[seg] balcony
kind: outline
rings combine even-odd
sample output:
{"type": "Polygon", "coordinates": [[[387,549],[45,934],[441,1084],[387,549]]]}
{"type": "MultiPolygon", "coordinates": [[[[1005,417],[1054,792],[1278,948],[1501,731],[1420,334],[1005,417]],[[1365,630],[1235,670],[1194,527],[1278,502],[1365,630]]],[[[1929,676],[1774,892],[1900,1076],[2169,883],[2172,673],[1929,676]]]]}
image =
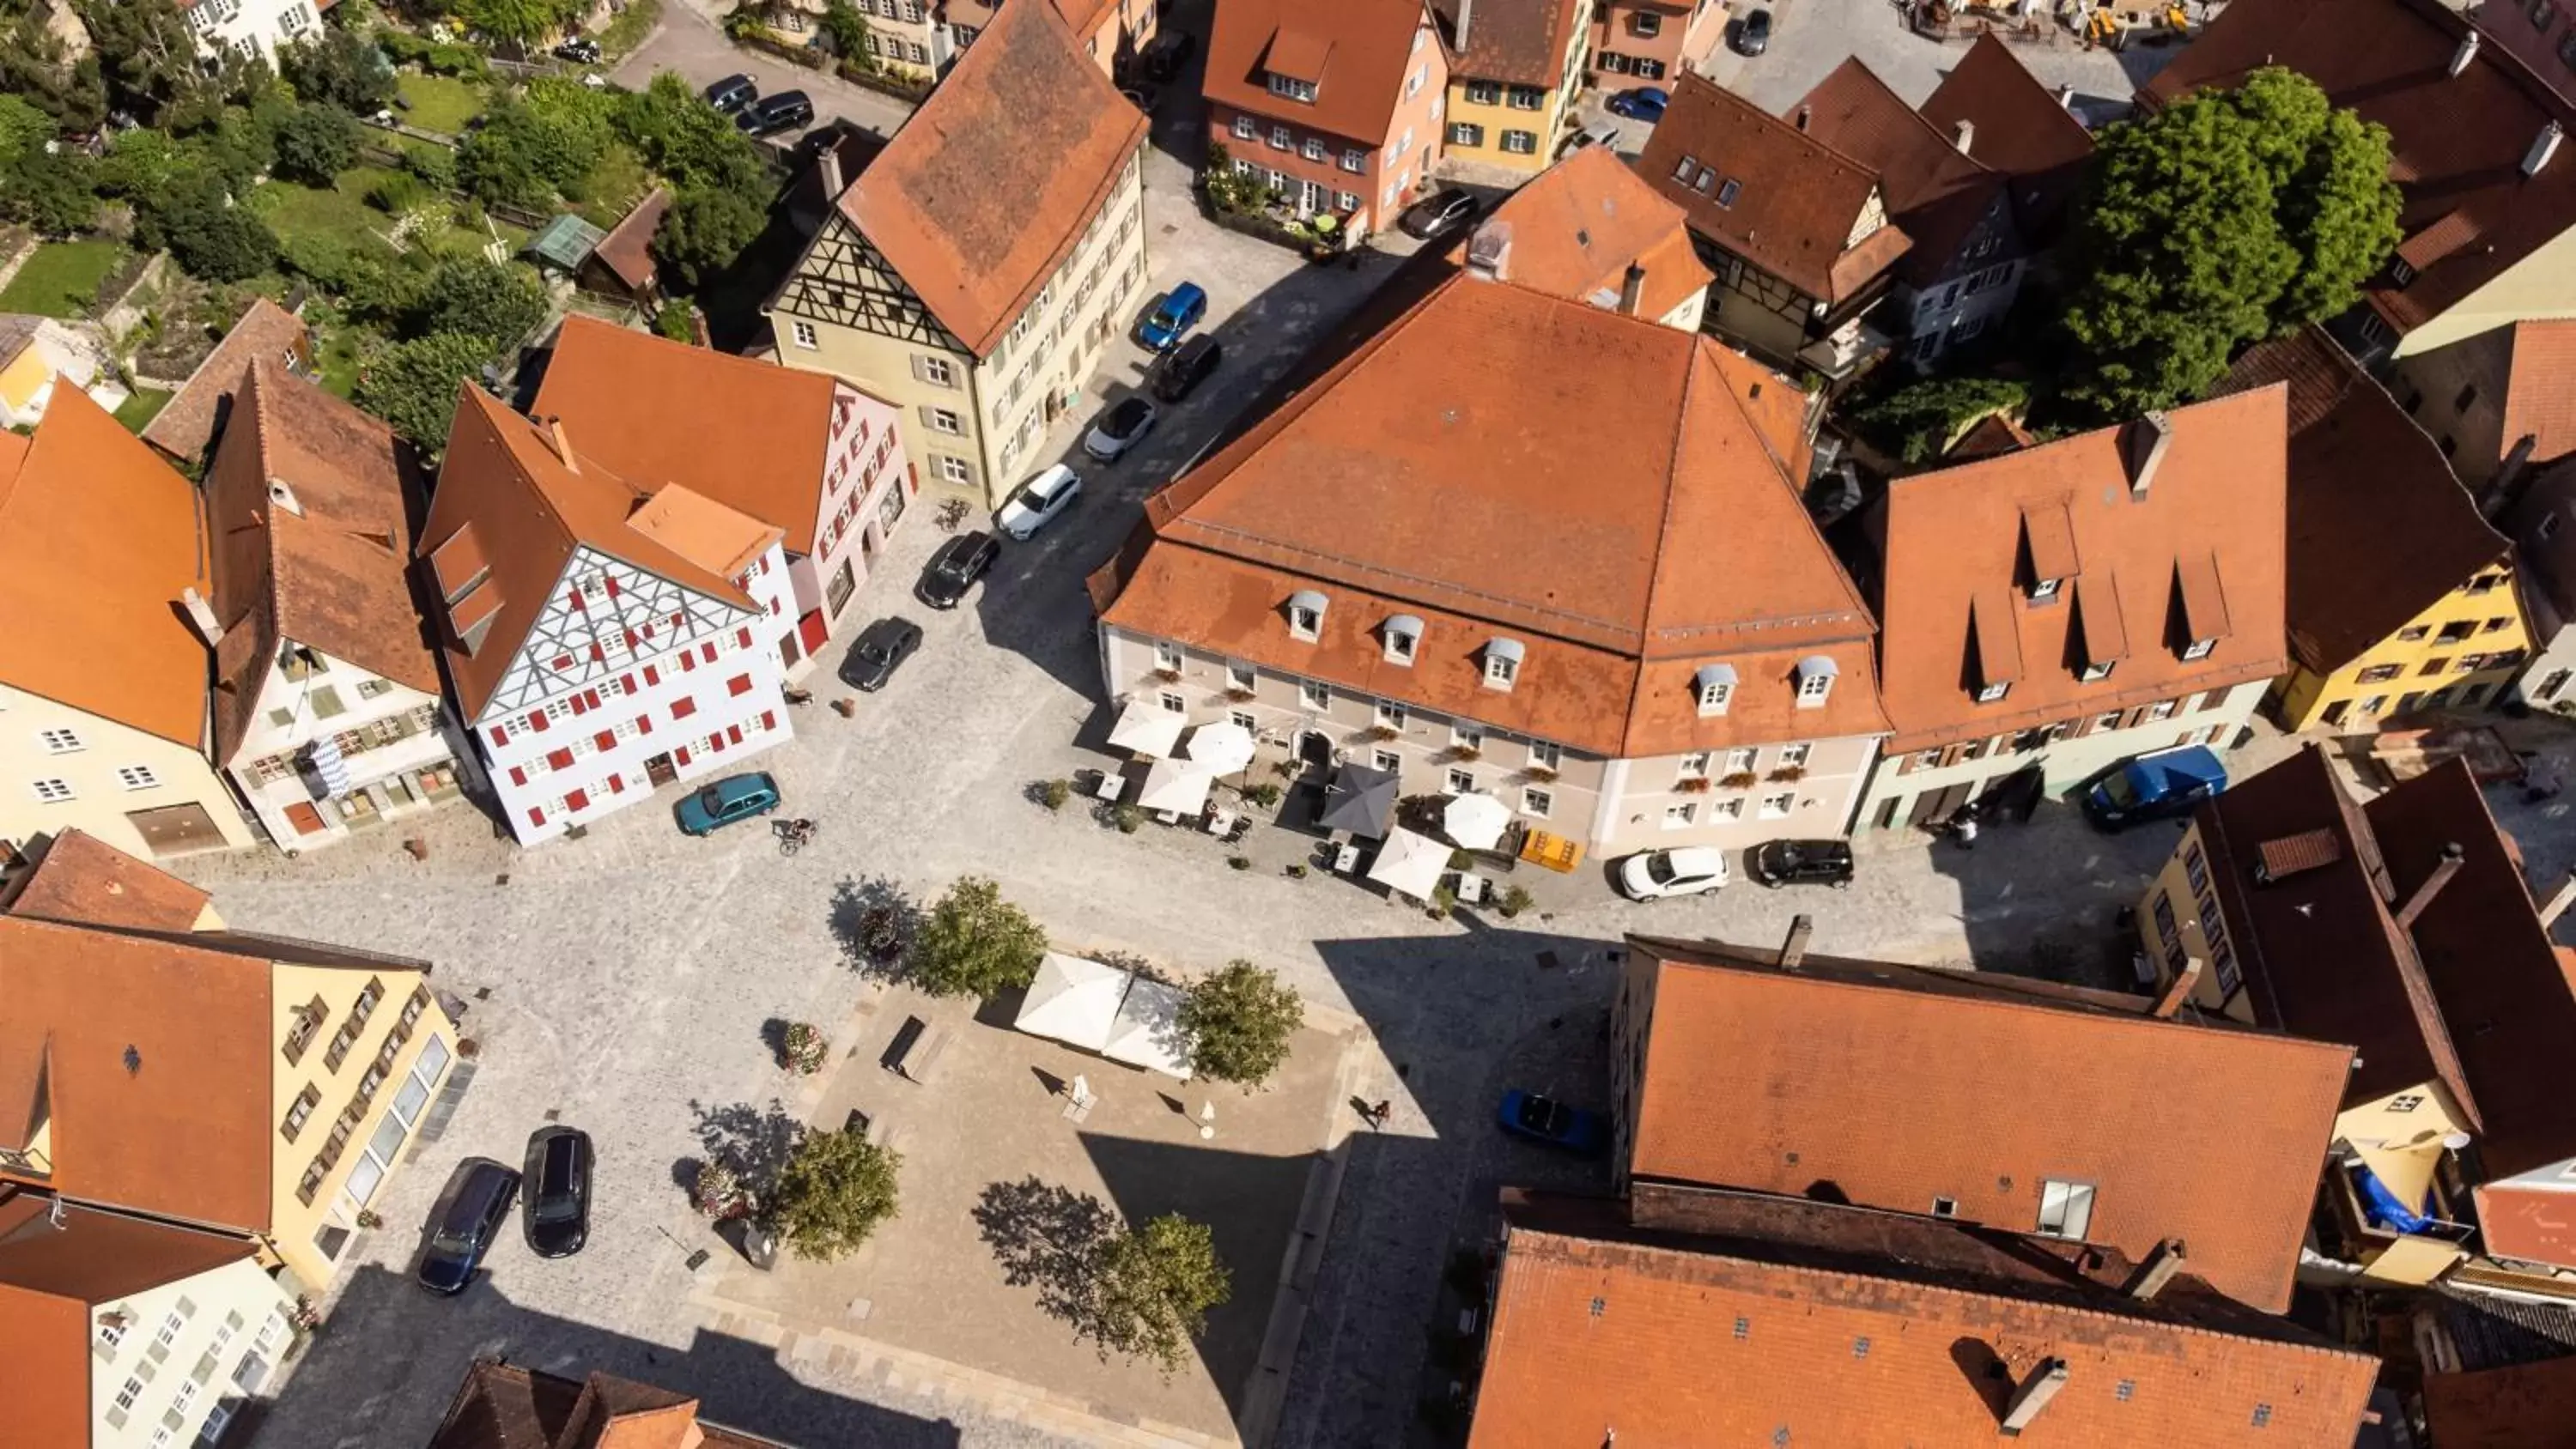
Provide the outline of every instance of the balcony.
{"type": "Polygon", "coordinates": [[[2430,1282],[2467,1256],[2476,1231],[2465,1210],[2468,1193],[2453,1155],[2435,1146],[2418,1153],[2378,1153],[2395,1182],[2385,1181],[2357,1157],[2329,1162],[2324,1195],[2328,1231],[2339,1239],[2341,1255],[2360,1264],[2366,1279],[2415,1285],[2430,1282]],[[2420,1199],[2413,1189],[2421,1181],[2420,1199]]]}
{"type": "Polygon", "coordinates": [[[1830,334],[1804,346],[1796,354],[1796,360],[1838,380],[1848,376],[1863,363],[1885,351],[1889,344],[1888,336],[1854,318],[1830,334]]]}

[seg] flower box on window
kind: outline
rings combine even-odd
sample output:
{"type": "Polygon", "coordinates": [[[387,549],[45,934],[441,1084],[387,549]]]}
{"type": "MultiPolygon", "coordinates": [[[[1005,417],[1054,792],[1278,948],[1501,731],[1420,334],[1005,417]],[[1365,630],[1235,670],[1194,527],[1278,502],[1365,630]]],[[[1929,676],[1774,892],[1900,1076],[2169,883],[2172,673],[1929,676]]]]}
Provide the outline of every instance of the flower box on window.
{"type": "Polygon", "coordinates": [[[1704,793],[1712,789],[1712,783],[1706,776],[1687,776],[1677,781],[1675,788],[1680,793],[1704,793]]]}
{"type": "Polygon", "coordinates": [[[1803,779],[1806,772],[1803,766],[1782,766],[1771,771],[1768,777],[1770,781],[1780,783],[1793,783],[1803,779]]]}
{"type": "Polygon", "coordinates": [[[1757,775],[1749,770],[1731,772],[1721,777],[1719,783],[1724,787],[1730,789],[1748,789],[1757,783],[1757,775]]]}
{"type": "Polygon", "coordinates": [[[1552,782],[1558,778],[1558,773],[1555,769],[1536,763],[1530,763],[1523,772],[1527,780],[1538,783],[1552,782]]]}

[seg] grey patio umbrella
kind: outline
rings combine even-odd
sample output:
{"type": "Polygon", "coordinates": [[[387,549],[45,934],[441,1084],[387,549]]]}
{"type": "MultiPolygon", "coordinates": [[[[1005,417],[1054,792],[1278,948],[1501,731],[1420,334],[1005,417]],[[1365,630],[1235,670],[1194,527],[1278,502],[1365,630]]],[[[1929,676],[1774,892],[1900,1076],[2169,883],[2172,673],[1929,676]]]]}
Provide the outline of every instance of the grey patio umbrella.
{"type": "Polygon", "coordinates": [[[1343,764],[1326,791],[1318,822],[1325,830],[1347,830],[1365,838],[1382,838],[1385,834],[1397,799],[1399,782],[1395,773],[1355,764],[1343,764]]]}

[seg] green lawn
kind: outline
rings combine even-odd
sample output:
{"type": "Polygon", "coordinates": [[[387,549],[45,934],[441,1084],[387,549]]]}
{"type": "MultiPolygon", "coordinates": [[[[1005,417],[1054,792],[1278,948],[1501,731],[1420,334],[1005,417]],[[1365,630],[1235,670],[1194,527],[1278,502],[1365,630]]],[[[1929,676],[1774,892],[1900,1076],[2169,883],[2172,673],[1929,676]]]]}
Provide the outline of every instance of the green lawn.
{"type": "Polygon", "coordinates": [[[46,243],[32,255],[0,297],[0,312],[29,313],[58,318],[73,318],[94,301],[98,287],[115,266],[119,250],[118,244],[104,239],[46,243]]]}
{"type": "Polygon", "coordinates": [[[139,433],[145,428],[170,400],[172,393],[148,388],[137,388],[114,413],[116,421],[132,432],[139,433]]]}
{"type": "Polygon", "coordinates": [[[612,228],[654,185],[654,177],[640,156],[623,144],[612,144],[572,191],[580,214],[604,230],[612,228]]]}
{"type": "Polygon", "coordinates": [[[387,173],[379,168],[360,167],[342,175],[334,189],[319,189],[282,181],[265,181],[253,188],[249,203],[282,240],[316,237],[336,237],[348,246],[390,249],[383,235],[391,220],[365,205],[363,197],[366,186],[387,173]]]}
{"type": "Polygon", "coordinates": [[[399,77],[398,93],[409,109],[396,108],[398,118],[415,127],[450,135],[462,134],[468,122],[486,108],[488,98],[482,87],[460,78],[406,73],[399,77]]]}

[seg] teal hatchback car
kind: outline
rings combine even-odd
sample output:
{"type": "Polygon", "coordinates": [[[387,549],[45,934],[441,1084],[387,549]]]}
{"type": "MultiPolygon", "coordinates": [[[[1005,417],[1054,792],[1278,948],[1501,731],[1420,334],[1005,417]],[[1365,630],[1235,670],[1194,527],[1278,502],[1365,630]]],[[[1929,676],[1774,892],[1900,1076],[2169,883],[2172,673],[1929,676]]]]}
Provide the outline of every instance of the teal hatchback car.
{"type": "Polygon", "coordinates": [[[764,771],[722,778],[680,799],[675,812],[680,828],[691,836],[705,836],[725,826],[775,811],[783,801],[774,779],[764,771]]]}

